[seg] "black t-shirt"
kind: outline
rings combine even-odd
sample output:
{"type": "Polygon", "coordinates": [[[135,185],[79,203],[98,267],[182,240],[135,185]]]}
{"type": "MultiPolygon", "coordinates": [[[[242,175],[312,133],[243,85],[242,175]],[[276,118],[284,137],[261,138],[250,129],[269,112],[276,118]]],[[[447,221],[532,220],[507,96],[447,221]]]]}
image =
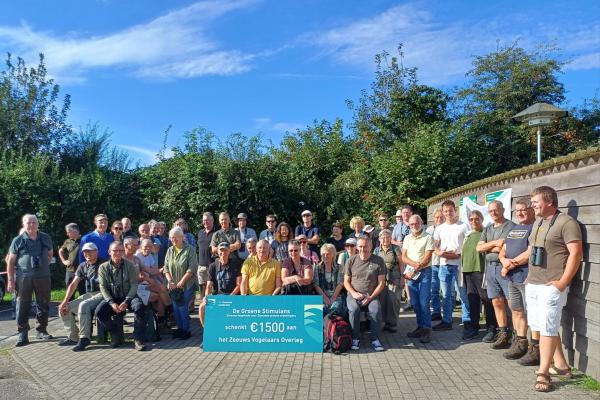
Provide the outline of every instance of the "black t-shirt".
{"type": "Polygon", "coordinates": [[[200,266],[209,266],[213,260],[213,257],[211,249],[211,241],[214,233],[214,229],[207,234],[204,229],[201,229],[198,234],[197,238],[198,258],[198,262],[200,266]]]}
{"type": "Polygon", "coordinates": [[[79,288],[84,288],[86,293],[95,292],[100,290],[99,287],[98,273],[100,261],[99,259],[93,264],[91,264],[86,261],[80,264],[75,272],[76,277],[80,278],[83,284],[79,284],[79,288]]]}
{"type": "Polygon", "coordinates": [[[241,265],[237,258],[229,258],[227,265],[222,267],[220,261],[218,259],[211,263],[208,269],[208,281],[213,282],[213,294],[230,294],[236,287],[237,278],[241,276],[241,265]]]}
{"type": "Polygon", "coordinates": [[[326,243],[329,243],[334,245],[336,249],[336,252],[340,252],[344,250],[345,248],[345,240],[346,240],[342,235],[342,238],[338,240],[333,237],[330,237],[326,239],[326,243]]]}

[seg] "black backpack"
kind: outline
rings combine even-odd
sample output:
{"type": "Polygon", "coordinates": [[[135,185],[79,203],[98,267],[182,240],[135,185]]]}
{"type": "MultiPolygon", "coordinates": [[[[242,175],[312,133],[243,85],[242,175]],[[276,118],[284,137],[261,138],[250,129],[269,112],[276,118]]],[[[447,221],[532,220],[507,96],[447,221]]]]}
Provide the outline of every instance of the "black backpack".
{"type": "Polygon", "coordinates": [[[349,351],[352,345],[352,332],[351,325],[345,319],[340,316],[334,315],[327,316],[325,331],[324,351],[330,351],[333,353],[338,354],[349,351]]]}

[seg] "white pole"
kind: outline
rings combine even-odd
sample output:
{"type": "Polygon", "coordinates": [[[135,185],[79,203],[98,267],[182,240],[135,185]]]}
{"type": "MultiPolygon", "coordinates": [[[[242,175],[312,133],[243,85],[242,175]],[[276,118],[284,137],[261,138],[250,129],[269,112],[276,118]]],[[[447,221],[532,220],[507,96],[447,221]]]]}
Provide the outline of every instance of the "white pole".
{"type": "Polygon", "coordinates": [[[541,163],[541,136],[542,128],[543,127],[539,126],[537,128],[537,163],[541,163]]]}

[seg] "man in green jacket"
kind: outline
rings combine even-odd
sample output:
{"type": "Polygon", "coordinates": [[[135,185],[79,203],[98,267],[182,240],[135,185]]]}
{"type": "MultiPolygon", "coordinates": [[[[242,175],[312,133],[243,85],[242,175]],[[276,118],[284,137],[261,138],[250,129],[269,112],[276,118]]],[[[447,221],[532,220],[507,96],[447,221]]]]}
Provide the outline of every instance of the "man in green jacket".
{"type": "Polygon", "coordinates": [[[97,316],[99,320],[111,334],[111,344],[113,348],[118,347],[123,341],[122,332],[118,325],[112,318],[116,315],[124,315],[127,310],[135,312],[133,337],[136,350],[141,351],[146,350],[142,338],[145,308],[141,299],[137,297],[138,277],[138,270],[133,264],[124,258],[124,247],[122,243],[114,241],[109,248],[110,260],[100,265],[98,274],[99,278],[100,291],[104,299],[97,308],[97,316]]]}

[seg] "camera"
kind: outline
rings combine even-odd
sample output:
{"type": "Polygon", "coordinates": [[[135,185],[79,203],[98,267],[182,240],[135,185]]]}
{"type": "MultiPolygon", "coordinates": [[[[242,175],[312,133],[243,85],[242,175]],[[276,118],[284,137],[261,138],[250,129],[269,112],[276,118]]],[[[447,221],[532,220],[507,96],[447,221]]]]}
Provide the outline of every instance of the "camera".
{"type": "Polygon", "coordinates": [[[32,269],[38,269],[40,266],[40,257],[38,256],[31,256],[30,259],[32,269]]]}
{"type": "Polygon", "coordinates": [[[541,267],[544,265],[544,261],[545,251],[544,247],[536,246],[535,245],[532,249],[529,260],[529,264],[533,266],[541,267]]]}

